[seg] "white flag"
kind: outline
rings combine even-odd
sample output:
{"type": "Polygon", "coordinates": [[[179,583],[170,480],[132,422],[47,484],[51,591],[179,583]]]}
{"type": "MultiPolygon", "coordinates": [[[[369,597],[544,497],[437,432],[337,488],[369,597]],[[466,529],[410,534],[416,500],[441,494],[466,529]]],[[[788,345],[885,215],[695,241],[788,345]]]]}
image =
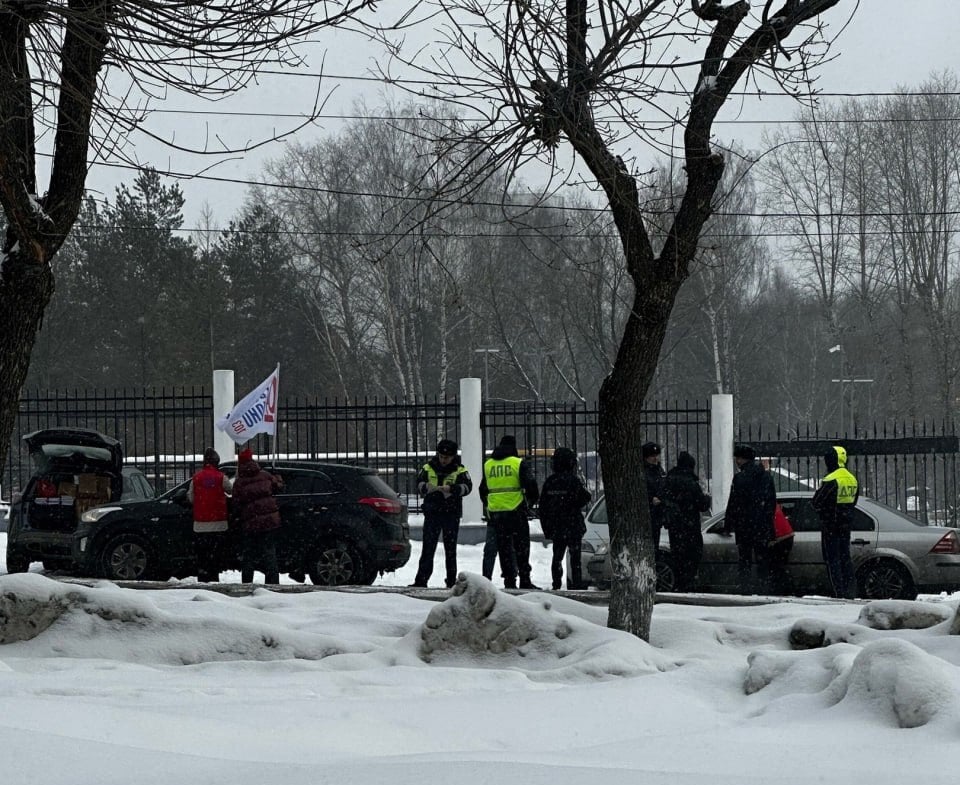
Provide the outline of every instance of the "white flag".
{"type": "Polygon", "coordinates": [[[247,441],[257,434],[261,433],[276,436],[279,375],[279,363],[274,372],[256,388],[239,402],[229,413],[219,419],[216,424],[218,429],[227,433],[235,443],[240,444],[247,441]]]}

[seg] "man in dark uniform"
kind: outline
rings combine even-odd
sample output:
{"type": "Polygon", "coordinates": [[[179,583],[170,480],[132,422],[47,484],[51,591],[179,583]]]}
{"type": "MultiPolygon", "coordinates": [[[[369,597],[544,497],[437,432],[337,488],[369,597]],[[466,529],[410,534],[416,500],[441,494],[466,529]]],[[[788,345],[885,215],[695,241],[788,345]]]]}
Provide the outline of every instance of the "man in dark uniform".
{"type": "Polygon", "coordinates": [[[659,559],[659,548],[664,519],[665,508],[663,504],[663,485],[665,477],[665,472],[660,464],[661,446],[653,441],[642,444],[642,455],[644,462],[644,471],[647,487],[647,493],[650,516],[654,553],[659,559]]]}
{"type": "Polygon", "coordinates": [[[775,539],[774,520],[776,505],[776,492],[772,477],[755,459],[755,452],[749,445],[741,444],[735,447],[734,456],[738,471],[733,480],[725,514],[723,534],[735,533],[739,556],[738,571],[740,590],[742,594],[769,593],[773,590],[770,584],[769,543],[775,539]]]}
{"type": "Polygon", "coordinates": [[[442,535],[445,558],[445,583],[448,588],[453,587],[457,577],[457,546],[459,526],[462,515],[462,498],[472,491],[472,481],[468,472],[459,459],[457,443],[449,439],[441,439],[436,446],[436,455],[423,466],[417,477],[418,492],[423,499],[422,510],[424,517],[421,556],[413,587],[426,587],[433,570],[434,557],[439,539],[442,535]]]}
{"type": "Polygon", "coordinates": [[[517,588],[517,578],[519,573],[519,589],[538,589],[531,581],[531,567],[529,562],[530,544],[528,517],[528,509],[539,501],[539,491],[534,473],[529,461],[521,460],[518,456],[515,437],[506,434],[484,464],[484,473],[479,492],[488,514],[488,526],[493,528],[505,588],[517,588]]]}
{"type": "Polygon", "coordinates": [[[855,576],[850,550],[850,541],[854,510],[859,494],[857,478],[846,468],[847,456],[845,448],[834,445],[823,456],[828,473],[823,479],[811,502],[814,509],[818,512],[821,522],[821,549],[835,597],[853,599],[855,590],[855,576]]]}

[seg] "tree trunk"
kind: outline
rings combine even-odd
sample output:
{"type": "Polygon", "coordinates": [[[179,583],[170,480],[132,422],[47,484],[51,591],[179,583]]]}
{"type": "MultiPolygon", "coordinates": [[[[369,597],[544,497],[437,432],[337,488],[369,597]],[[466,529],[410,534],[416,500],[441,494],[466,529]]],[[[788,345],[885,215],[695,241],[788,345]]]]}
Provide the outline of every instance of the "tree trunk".
{"type": "Polygon", "coordinates": [[[610,553],[613,581],[608,616],[608,627],[627,631],[648,641],[657,580],[641,444],[647,440],[643,431],[642,402],[653,377],[679,282],[661,282],[637,291],[615,364],[600,390],[599,447],[610,530],[610,553]]]}
{"type": "Polygon", "coordinates": [[[0,310],[0,379],[4,380],[0,387],[0,446],[0,468],[5,465],[10,444],[8,438],[14,431],[19,408],[19,397],[28,372],[30,358],[45,310],[54,292],[54,277],[50,267],[43,259],[27,259],[22,246],[13,252],[0,253],[0,301],[5,305],[0,310]]]}

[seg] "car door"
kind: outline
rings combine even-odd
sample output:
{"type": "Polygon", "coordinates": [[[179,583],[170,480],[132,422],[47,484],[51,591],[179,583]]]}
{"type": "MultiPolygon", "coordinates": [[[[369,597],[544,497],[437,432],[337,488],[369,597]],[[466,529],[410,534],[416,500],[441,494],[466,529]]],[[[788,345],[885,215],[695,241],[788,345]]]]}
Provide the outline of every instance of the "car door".
{"type": "Polygon", "coordinates": [[[336,497],[337,489],[330,477],[322,472],[311,470],[288,470],[280,473],[285,486],[276,495],[283,525],[278,538],[278,559],[282,565],[300,565],[317,538],[317,533],[330,513],[330,507],[336,497]]]}
{"type": "Polygon", "coordinates": [[[734,536],[720,534],[725,520],[721,516],[709,522],[703,532],[704,546],[703,556],[697,582],[701,590],[710,592],[737,593],[739,585],[737,572],[738,554],[734,536]]]}
{"type": "Polygon", "coordinates": [[[821,552],[820,539],[820,520],[808,497],[781,496],[777,500],[795,532],[794,539],[785,570],[789,577],[790,584],[800,594],[818,594],[831,593],[821,552]]]}

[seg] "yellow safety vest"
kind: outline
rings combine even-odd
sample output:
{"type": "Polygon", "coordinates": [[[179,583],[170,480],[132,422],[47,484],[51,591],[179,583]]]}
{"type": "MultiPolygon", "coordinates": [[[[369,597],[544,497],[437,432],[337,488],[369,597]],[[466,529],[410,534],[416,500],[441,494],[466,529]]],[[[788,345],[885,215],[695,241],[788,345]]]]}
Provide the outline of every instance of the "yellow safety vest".
{"type": "Polygon", "coordinates": [[[521,458],[510,456],[499,460],[489,459],[484,463],[484,475],[488,492],[487,501],[487,508],[489,512],[507,512],[518,508],[524,502],[524,496],[520,481],[520,472],[521,458]]]}
{"type": "Polygon", "coordinates": [[[438,482],[438,476],[434,468],[430,463],[424,465],[423,469],[427,475],[429,483],[436,486],[441,484],[450,486],[455,485],[460,476],[468,471],[464,466],[459,466],[446,475],[442,483],[438,482]]]}
{"type": "Polygon", "coordinates": [[[823,483],[837,481],[837,504],[852,504],[856,501],[858,486],[858,482],[855,476],[844,467],[840,467],[824,477],[823,483]]]}

